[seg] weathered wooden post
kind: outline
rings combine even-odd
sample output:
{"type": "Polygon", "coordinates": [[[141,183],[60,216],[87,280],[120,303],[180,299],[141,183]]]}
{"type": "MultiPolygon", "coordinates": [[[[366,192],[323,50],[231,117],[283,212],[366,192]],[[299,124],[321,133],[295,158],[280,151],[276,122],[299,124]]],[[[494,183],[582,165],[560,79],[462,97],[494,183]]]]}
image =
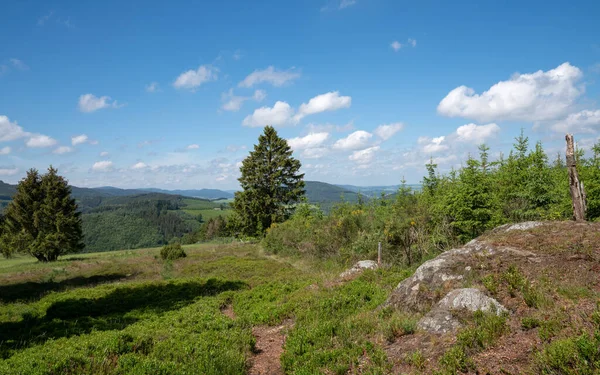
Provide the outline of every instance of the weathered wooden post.
{"type": "Polygon", "coordinates": [[[566,134],[566,140],[567,145],[566,152],[566,160],[569,178],[570,192],[572,198],[573,212],[573,217],[575,221],[585,221],[586,205],[586,198],[583,184],[579,180],[578,173],[576,167],[576,161],[573,134],[566,134]]]}
{"type": "Polygon", "coordinates": [[[381,242],[379,242],[378,245],[378,267],[382,266],[381,265],[381,261],[382,251],[381,242]]]}

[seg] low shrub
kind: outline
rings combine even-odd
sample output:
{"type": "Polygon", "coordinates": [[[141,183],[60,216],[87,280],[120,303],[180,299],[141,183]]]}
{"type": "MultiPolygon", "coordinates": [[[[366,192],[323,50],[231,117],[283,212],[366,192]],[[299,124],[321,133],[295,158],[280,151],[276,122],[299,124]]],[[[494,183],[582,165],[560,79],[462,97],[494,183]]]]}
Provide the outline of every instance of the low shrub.
{"type": "Polygon", "coordinates": [[[174,260],[182,258],[184,258],[187,256],[185,252],[179,243],[173,243],[175,244],[170,244],[166,245],[161,249],[160,253],[161,259],[166,260],[174,260]]]}

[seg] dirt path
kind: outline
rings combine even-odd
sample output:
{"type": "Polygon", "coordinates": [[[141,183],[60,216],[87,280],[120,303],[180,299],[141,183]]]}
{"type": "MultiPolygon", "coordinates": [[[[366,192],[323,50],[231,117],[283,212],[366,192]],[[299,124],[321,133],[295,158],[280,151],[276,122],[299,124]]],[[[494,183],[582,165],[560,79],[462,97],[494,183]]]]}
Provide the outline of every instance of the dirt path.
{"type": "Polygon", "coordinates": [[[251,362],[251,366],[248,375],[283,375],[283,370],[281,366],[280,358],[283,353],[283,348],[285,341],[285,335],[287,331],[292,325],[292,320],[282,322],[284,324],[275,327],[263,326],[255,327],[252,332],[256,339],[256,353],[251,362]]]}

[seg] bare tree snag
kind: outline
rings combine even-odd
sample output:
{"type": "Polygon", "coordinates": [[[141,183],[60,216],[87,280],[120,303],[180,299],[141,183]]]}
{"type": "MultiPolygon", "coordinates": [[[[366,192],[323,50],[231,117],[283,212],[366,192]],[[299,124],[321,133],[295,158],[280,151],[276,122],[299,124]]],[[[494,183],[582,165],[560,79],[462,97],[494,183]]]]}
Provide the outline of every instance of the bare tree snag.
{"type": "Polygon", "coordinates": [[[573,134],[566,134],[566,140],[567,145],[566,154],[566,161],[568,170],[570,190],[573,208],[573,218],[577,221],[585,221],[586,205],[586,198],[583,185],[580,181],[576,167],[576,161],[573,134]]]}

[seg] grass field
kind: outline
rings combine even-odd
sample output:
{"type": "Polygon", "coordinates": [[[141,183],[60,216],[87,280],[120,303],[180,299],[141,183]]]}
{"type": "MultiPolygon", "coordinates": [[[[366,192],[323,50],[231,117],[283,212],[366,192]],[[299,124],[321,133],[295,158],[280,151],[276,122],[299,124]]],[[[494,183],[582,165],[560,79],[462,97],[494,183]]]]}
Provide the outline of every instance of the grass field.
{"type": "Polygon", "coordinates": [[[185,206],[182,210],[187,213],[194,216],[201,214],[204,221],[214,218],[220,215],[225,217],[229,215],[231,211],[230,209],[220,210],[214,208],[220,208],[222,204],[226,204],[230,201],[226,200],[212,201],[207,201],[191,199],[184,199],[183,202],[185,206]]]}
{"type": "Polygon", "coordinates": [[[390,336],[414,329],[414,318],[375,308],[385,300],[390,289],[409,273],[389,270],[371,271],[352,281],[342,282],[337,277],[341,267],[332,263],[317,263],[285,260],[263,255],[258,246],[247,244],[185,246],[188,258],[166,263],[158,258],[159,248],[68,256],[53,264],[41,264],[30,258],[0,260],[0,374],[246,374],[257,350],[253,329],[290,322],[281,363],[286,373],[304,374],[327,373],[343,374],[360,367],[364,373],[382,373],[389,369],[382,346],[390,336]],[[222,313],[222,308],[229,305],[234,311],[235,319],[222,313]]]}

